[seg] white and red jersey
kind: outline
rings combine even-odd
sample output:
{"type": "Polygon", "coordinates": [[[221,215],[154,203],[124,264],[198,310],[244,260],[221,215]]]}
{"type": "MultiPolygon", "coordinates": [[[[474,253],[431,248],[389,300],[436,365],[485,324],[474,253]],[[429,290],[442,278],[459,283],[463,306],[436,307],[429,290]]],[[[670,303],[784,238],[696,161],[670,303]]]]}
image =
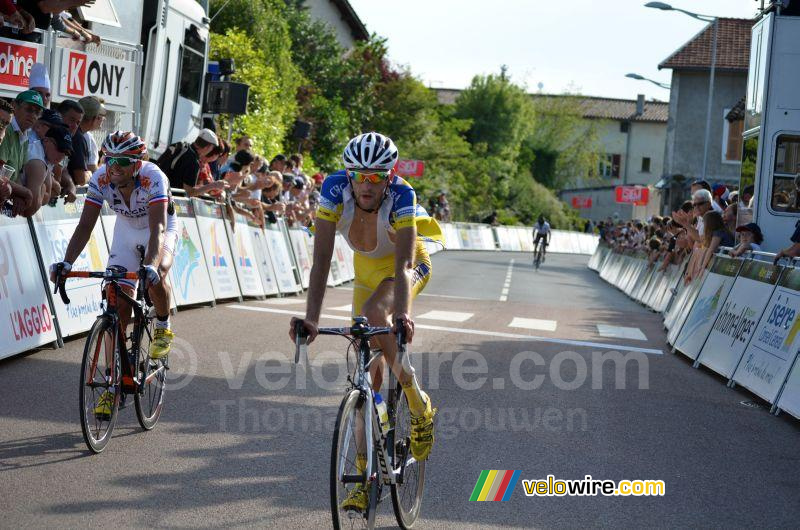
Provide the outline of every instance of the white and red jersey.
{"type": "MultiPolygon", "coordinates": [[[[169,180],[156,164],[144,160],[135,179],[135,187],[130,198],[130,206],[127,205],[122,195],[106,173],[106,166],[102,165],[92,176],[88,184],[86,203],[102,207],[105,201],[117,215],[117,220],[122,221],[131,228],[138,230],[149,228],[148,210],[151,204],[166,202],[170,200],[169,180]]],[[[174,229],[176,222],[175,214],[167,216],[167,230],[174,229]]]]}

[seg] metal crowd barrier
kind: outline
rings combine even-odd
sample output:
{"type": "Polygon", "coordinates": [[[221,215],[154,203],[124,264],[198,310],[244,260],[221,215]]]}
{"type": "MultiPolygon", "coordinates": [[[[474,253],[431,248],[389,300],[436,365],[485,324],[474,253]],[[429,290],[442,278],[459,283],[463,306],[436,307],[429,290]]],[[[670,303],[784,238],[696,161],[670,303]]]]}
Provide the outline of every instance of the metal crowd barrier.
{"type": "Polygon", "coordinates": [[[662,271],[661,260],[649,265],[645,252],[617,252],[601,244],[589,261],[589,268],[599,273],[600,277],[651,309],[662,314],[667,332],[667,341],[674,351],[693,359],[695,368],[703,365],[726,378],[730,388],[738,384],[772,405],[771,412],[777,415],[782,410],[800,419],[800,268],[798,259],[774,264],[775,253],[749,252],[742,257],[727,256],[730,249],[724,248],[714,257],[702,276],[687,284],[683,281],[684,263],[669,266],[662,271]]]}
{"type": "MultiPolygon", "coordinates": [[[[178,221],[178,236],[173,267],[170,272],[174,308],[206,303],[213,304],[220,300],[295,294],[307,288],[313,253],[312,235],[303,228],[288,228],[283,219],[263,229],[236,212],[231,220],[226,208],[209,200],[175,196],[174,200],[178,221]]],[[[76,202],[41,208],[32,219],[0,217],[0,353],[0,359],[50,344],[62,347],[64,338],[88,331],[100,311],[101,297],[100,280],[73,279],[67,280],[67,290],[72,303],[67,306],[54,299],[47,274],[50,264],[61,260],[83,210],[85,195],[80,193],[76,202]]],[[[116,216],[106,205],[86,247],[73,265],[73,270],[104,270],[113,241],[116,216]]],[[[337,236],[328,284],[334,286],[353,280],[352,253],[342,237],[337,236]]]]}

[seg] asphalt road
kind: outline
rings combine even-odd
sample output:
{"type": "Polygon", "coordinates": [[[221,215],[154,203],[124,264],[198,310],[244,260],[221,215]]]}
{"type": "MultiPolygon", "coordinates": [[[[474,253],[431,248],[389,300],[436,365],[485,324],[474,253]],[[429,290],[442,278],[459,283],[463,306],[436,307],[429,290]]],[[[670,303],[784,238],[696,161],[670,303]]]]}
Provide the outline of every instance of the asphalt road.
{"type": "MultiPolygon", "coordinates": [[[[800,455],[797,450],[800,423],[741,403],[754,399],[746,393],[726,388],[719,378],[666,351],[660,318],[625,297],[586,268],[587,257],[550,255],[540,271],[533,271],[527,254],[450,252],[434,256],[434,277],[415,305],[414,365],[439,410],[436,445],[430,460],[420,527],[796,527],[800,516],[800,455]],[[665,497],[526,497],[519,482],[509,502],[471,502],[467,501],[482,469],[520,469],[522,479],[582,479],[656,479],[665,481],[665,497]]],[[[90,455],[82,442],[77,405],[79,368],[83,338],[70,339],[64,349],[42,351],[0,362],[0,527],[210,527],[229,526],[319,528],[330,526],[328,476],[332,424],[344,388],[341,339],[323,338],[311,347],[311,370],[297,370],[287,334],[289,316],[304,309],[302,297],[225,304],[179,312],[172,324],[179,338],[172,359],[171,384],[161,421],[152,433],[139,429],[132,406],[122,411],[111,443],[102,455],[90,455]]],[[[351,293],[346,287],[328,290],[322,324],[339,325],[346,320],[351,293]]],[[[389,501],[380,506],[379,525],[395,526],[389,501]]]]}

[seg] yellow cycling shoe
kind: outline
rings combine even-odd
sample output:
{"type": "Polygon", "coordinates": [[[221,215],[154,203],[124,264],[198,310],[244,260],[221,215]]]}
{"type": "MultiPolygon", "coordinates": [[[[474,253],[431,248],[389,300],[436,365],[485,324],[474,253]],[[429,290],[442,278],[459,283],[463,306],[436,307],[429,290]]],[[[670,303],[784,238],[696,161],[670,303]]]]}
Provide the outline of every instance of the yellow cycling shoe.
{"type": "Polygon", "coordinates": [[[93,411],[95,416],[97,419],[106,421],[110,420],[113,408],[115,395],[113,392],[106,390],[101,395],[96,406],[93,411]]]}
{"type": "Polygon", "coordinates": [[[149,355],[151,359],[161,359],[165,357],[169,354],[174,336],[171,330],[163,328],[156,328],[154,334],[149,350],[149,355]]]}
{"type": "Polygon", "coordinates": [[[423,392],[421,392],[426,408],[422,415],[418,416],[411,415],[411,453],[415,460],[419,461],[423,461],[427,459],[432,449],[434,441],[434,419],[437,409],[432,408],[430,398],[423,392]]]}
{"type": "Polygon", "coordinates": [[[368,488],[362,484],[359,484],[351,490],[345,500],[340,505],[340,509],[347,511],[355,511],[361,513],[365,513],[368,507],[369,499],[369,495],[368,488]]]}

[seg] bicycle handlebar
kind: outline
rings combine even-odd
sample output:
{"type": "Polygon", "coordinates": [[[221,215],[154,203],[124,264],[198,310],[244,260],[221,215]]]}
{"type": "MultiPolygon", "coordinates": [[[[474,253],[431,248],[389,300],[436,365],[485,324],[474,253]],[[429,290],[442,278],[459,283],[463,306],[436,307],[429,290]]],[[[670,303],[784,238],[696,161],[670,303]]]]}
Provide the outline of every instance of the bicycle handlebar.
{"type": "MultiPolygon", "coordinates": [[[[56,267],[55,278],[55,288],[53,294],[59,294],[64,304],[68,306],[71,302],[66,293],[65,284],[66,279],[71,278],[93,278],[107,280],[123,280],[140,281],[142,274],[131,272],[119,272],[108,269],[104,271],[71,271],[65,274],[63,271],[63,266],[60,262],[56,267]]],[[[144,288],[144,297],[148,305],[152,305],[147,290],[144,288]]]]}
{"type": "MultiPolygon", "coordinates": [[[[386,335],[392,333],[392,327],[372,327],[366,324],[366,319],[358,320],[364,317],[356,317],[356,321],[352,327],[340,327],[336,328],[332,327],[318,329],[318,335],[353,336],[357,336],[363,338],[368,338],[380,335],[386,335]]],[[[308,336],[304,327],[303,328],[304,320],[298,319],[295,323],[295,364],[299,363],[301,349],[307,346],[305,340],[308,336]]],[[[398,331],[397,335],[398,351],[405,354],[406,338],[404,319],[397,319],[397,326],[398,331]]]]}

